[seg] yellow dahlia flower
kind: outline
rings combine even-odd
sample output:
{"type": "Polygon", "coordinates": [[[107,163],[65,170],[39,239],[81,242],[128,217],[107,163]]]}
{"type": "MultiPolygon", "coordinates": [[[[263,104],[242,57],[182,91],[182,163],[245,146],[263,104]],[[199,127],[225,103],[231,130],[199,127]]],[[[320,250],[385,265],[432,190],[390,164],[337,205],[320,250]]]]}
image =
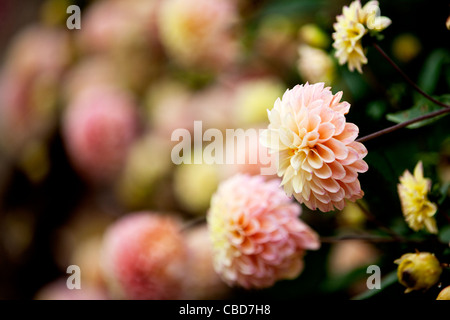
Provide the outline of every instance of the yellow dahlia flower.
{"type": "Polygon", "coordinates": [[[348,63],[349,70],[352,71],[356,68],[362,74],[362,64],[367,64],[367,59],[361,42],[364,35],[370,32],[378,32],[383,30],[390,25],[391,21],[388,17],[379,16],[379,11],[378,1],[370,1],[362,8],[359,0],[358,0],[353,2],[348,6],[344,6],[342,14],[337,17],[337,21],[333,26],[335,30],[332,36],[334,40],[333,46],[336,50],[335,56],[337,57],[341,65],[348,63]]]}
{"type": "Polygon", "coordinates": [[[442,290],[438,295],[436,299],[437,300],[450,300],[450,286],[448,286],[443,289],[442,290]]]}
{"type": "Polygon", "coordinates": [[[427,195],[431,187],[431,180],[423,177],[423,169],[422,162],[419,162],[414,169],[414,176],[407,169],[400,178],[400,184],[398,184],[398,191],[401,203],[403,214],[408,225],[415,231],[417,231],[425,227],[430,233],[437,233],[437,228],[434,216],[437,210],[437,206],[428,200],[427,195]]]}

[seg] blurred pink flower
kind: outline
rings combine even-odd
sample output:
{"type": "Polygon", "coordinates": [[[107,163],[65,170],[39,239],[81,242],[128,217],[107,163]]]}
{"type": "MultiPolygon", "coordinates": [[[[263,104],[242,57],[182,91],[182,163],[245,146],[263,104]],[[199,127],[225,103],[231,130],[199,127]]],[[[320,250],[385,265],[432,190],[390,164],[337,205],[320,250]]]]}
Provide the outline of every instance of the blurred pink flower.
{"type": "Polygon", "coordinates": [[[183,279],[186,271],[186,250],[183,238],[180,233],[180,226],[174,217],[164,216],[149,212],[136,212],[123,217],[114,223],[106,232],[104,237],[102,257],[102,268],[105,274],[105,278],[114,298],[135,299],[179,299],[182,294],[183,279]]]}
{"type": "Polygon", "coordinates": [[[289,196],[293,195],[301,203],[313,210],[319,209],[324,212],[331,211],[335,207],[340,210],[344,209],[346,199],[353,201],[362,198],[363,194],[358,178],[358,173],[366,172],[369,168],[363,159],[368,152],[362,143],[354,141],[360,129],[353,123],[346,123],[345,115],[349,110],[350,106],[349,102],[341,102],[342,92],[333,95],[328,87],[324,88],[324,83],[308,84],[304,85],[298,85],[284,93],[282,99],[277,99],[273,108],[268,112],[270,123],[260,141],[279,155],[278,168],[278,175],[283,178],[281,183],[289,196]]]}
{"type": "Polygon", "coordinates": [[[109,298],[107,294],[103,288],[98,287],[90,285],[91,284],[86,285],[82,282],[81,289],[69,289],[67,286],[67,278],[61,278],[53,281],[45,285],[38,290],[33,298],[35,300],[108,300],[109,298]]]}
{"type": "Polygon", "coordinates": [[[22,153],[30,142],[45,139],[53,128],[56,121],[56,102],[58,98],[58,89],[62,75],[68,66],[71,58],[70,45],[68,33],[62,30],[33,25],[22,30],[14,37],[5,54],[5,58],[0,75],[0,146],[10,154],[22,153]]]}
{"type": "Polygon", "coordinates": [[[136,103],[128,93],[117,88],[99,86],[82,92],[74,98],[67,108],[63,121],[63,132],[68,153],[73,163],[80,173],[91,181],[96,183],[111,182],[120,172],[123,166],[130,146],[136,137],[138,128],[136,103]]]}
{"type": "Polygon", "coordinates": [[[303,258],[306,249],[317,250],[320,245],[317,234],[308,226],[299,219],[301,208],[298,204],[292,202],[279,187],[279,180],[265,181],[262,176],[236,175],[221,184],[217,192],[213,196],[207,218],[213,248],[214,262],[215,269],[229,285],[237,285],[247,288],[262,288],[271,286],[278,280],[298,277],[303,268],[303,258]]]}
{"type": "Polygon", "coordinates": [[[188,260],[189,266],[189,270],[185,277],[185,299],[218,299],[225,298],[228,292],[230,293],[229,287],[223,282],[219,275],[215,272],[213,264],[212,246],[209,240],[209,231],[206,225],[202,225],[186,231],[185,240],[189,250],[189,256],[188,260]]]}
{"type": "Polygon", "coordinates": [[[215,128],[223,131],[233,126],[233,117],[228,116],[234,100],[234,89],[227,86],[215,84],[207,87],[201,90],[191,91],[183,85],[170,80],[161,80],[156,84],[152,85],[149,90],[147,101],[149,120],[153,128],[162,136],[170,140],[171,135],[173,131],[179,128],[184,128],[194,133],[194,121],[202,121],[202,129],[215,128]]]}
{"type": "Polygon", "coordinates": [[[83,51],[88,53],[95,52],[107,52],[132,46],[136,49],[136,46],[149,45],[155,50],[158,44],[157,38],[156,19],[157,9],[161,0],[104,0],[98,1],[87,7],[87,11],[83,17],[83,26],[77,34],[76,40],[83,51]]]}

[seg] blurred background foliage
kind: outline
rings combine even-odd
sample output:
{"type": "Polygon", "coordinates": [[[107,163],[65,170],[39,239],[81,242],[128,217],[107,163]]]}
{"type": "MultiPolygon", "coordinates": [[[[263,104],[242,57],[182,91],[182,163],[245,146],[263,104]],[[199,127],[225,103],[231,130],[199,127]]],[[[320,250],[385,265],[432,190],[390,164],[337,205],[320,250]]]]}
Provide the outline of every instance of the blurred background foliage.
{"type": "MultiPolygon", "coordinates": [[[[192,126],[193,120],[203,120],[207,127],[226,128],[246,126],[260,128],[266,126],[265,111],[285,89],[307,81],[326,81],[334,93],[343,90],[343,100],[349,101],[352,107],[347,119],[359,126],[361,136],[436,109],[411,89],[387,62],[367,43],[368,63],[361,74],[348,71],[347,66],[339,66],[333,56],[332,41],[333,23],[348,1],[306,0],[235,0],[238,20],[231,31],[238,52],[232,62],[213,61],[207,66],[180,63],[162,42],[157,15],[151,7],[147,16],[135,20],[120,15],[120,9],[148,2],[157,3],[161,1],[95,1],[24,1],[2,0],[0,4],[1,109],[12,101],[25,110],[13,126],[3,121],[0,155],[0,299],[33,299],[45,285],[66,276],[65,269],[68,264],[78,264],[90,271],[89,284],[102,286],[101,276],[96,274],[94,249],[106,227],[115,219],[131,211],[144,210],[174,212],[187,221],[205,215],[211,195],[220,181],[234,172],[253,170],[246,168],[217,168],[213,166],[174,166],[170,160],[170,134],[174,128],[192,126]],[[132,142],[122,152],[124,158],[114,174],[100,182],[72,157],[83,152],[66,142],[72,133],[66,133],[67,110],[83,86],[96,88],[111,83],[131,96],[137,122],[132,142]],[[298,50],[303,44],[323,51],[332,63],[328,67],[331,74],[312,75],[300,67],[298,50]],[[66,30],[66,9],[71,3],[81,7],[81,30],[66,30]],[[267,81],[260,90],[244,86],[260,80],[267,81]],[[54,31],[59,34],[46,40],[45,33],[54,31]],[[29,36],[27,40],[23,30],[37,30],[29,36]],[[147,27],[144,39],[139,23],[147,27]]],[[[233,290],[231,298],[346,298],[358,297],[376,299],[435,299],[439,291],[438,287],[405,295],[395,276],[396,265],[392,262],[404,253],[419,250],[428,251],[448,262],[450,234],[449,221],[439,212],[450,215],[449,187],[450,179],[450,134],[448,116],[412,128],[406,128],[367,142],[369,171],[360,176],[367,217],[357,205],[349,205],[343,212],[319,213],[303,209],[303,217],[325,240],[320,250],[306,253],[304,272],[296,280],[279,282],[272,288],[255,291],[233,290]],[[430,199],[440,205],[437,220],[440,233],[436,236],[410,230],[403,219],[397,192],[398,177],[407,169],[411,171],[419,160],[423,161],[425,174],[434,183],[430,199]],[[367,268],[370,264],[379,264],[383,277],[383,290],[366,292],[367,268]],[[385,241],[335,240],[347,234],[390,238],[394,232],[401,240],[385,241]]],[[[381,13],[392,20],[379,44],[425,92],[449,103],[450,71],[450,31],[444,26],[450,10],[447,1],[398,0],[380,2],[381,13]]],[[[441,279],[444,285],[450,285],[449,272],[445,271],[441,279]]],[[[104,161],[113,155],[93,159],[101,169],[104,161]]]]}

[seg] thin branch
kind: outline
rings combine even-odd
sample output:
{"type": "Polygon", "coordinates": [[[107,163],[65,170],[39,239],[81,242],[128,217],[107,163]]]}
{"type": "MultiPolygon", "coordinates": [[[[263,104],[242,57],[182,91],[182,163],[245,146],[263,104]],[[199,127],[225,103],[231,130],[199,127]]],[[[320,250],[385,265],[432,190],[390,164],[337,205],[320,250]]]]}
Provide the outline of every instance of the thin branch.
{"type": "Polygon", "coordinates": [[[371,134],[362,137],[356,140],[356,141],[360,142],[364,142],[383,135],[397,130],[405,127],[412,124],[441,115],[445,114],[450,112],[450,107],[447,107],[421,116],[404,122],[398,124],[381,130],[371,134]]]}
{"type": "Polygon", "coordinates": [[[419,93],[426,98],[436,104],[441,106],[445,108],[450,108],[450,105],[448,105],[444,103],[437,100],[426,93],[415,84],[400,68],[376,43],[373,43],[374,48],[385,58],[404,79],[410,85],[419,93]]]}
{"type": "Polygon", "coordinates": [[[186,222],[181,228],[181,232],[183,232],[189,230],[189,229],[206,222],[206,217],[202,216],[195,218],[186,222]]]}
{"type": "Polygon", "coordinates": [[[328,243],[330,244],[348,240],[357,240],[366,241],[374,243],[393,243],[391,242],[398,243],[421,243],[424,241],[401,238],[385,237],[384,237],[368,235],[342,235],[344,236],[330,237],[321,237],[320,240],[323,243],[328,243]]]}
{"type": "Polygon", "coordinates": [[[378,220],[373,214],[362,205],[360,201],[355,201],[356,204],[361,210],[364,214],[368,220],[375,224],[382,230],[389,234],[392,238],[398,241],[403,241],[401,236],[378,220]]]}

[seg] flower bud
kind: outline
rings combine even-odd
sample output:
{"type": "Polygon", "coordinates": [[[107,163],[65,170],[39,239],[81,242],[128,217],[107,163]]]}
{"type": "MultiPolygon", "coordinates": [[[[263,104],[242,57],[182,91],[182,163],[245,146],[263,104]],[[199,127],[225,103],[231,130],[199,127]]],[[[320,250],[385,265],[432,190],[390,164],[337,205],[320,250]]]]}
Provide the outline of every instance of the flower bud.
{"type": "Polygon", "coordinates": [[[433,254],[426,252],[422,252],[420,253],[410,253],[402,255],[402,257],[394,261],[395,263],[399,264],[397,271],[399,282],[406,287],[405,293],[408,293],[414,290],[427,290],[435,284],[437,283],[442,272],[442,269],[438,260],[433,254]]]}

